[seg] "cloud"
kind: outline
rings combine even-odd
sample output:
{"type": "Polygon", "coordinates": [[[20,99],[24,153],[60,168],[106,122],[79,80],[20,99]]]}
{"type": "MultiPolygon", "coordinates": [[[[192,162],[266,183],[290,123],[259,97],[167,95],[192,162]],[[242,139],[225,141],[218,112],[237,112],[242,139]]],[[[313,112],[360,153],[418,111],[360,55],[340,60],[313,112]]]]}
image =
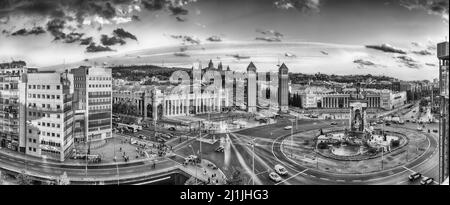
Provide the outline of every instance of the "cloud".
{"type": "Polygon", "coordinates": [[[255,40],[258,40],[270,42],[281,42],[281,39],[276,37],[256,37],[255,40]]]}
{"type": "Polygon", "coordinates": [[[174,15],[186,15],[188,14],[188,10],[185,9],[181,7],[178,7],[170,6],[169,9],[172,13],[174,15]]]}
{"type": "Polygon", "coordinates": [[[93,43],[93,38],[91,37],[87,37],[89,38],[80,39],[80,45],[91,45],[89,44],[93,43]]]}
{"type": "Polygon", "coordinates": [[[296,9],[302,12],[319,12],[320,10],[320,4],[321,6],[320,0],[276,0],[274,3],[275,6],[280,9],[296,9]]]}
{"type": "Polygon", "coordinates": [[[179,16],[178,17],[177,15],[176,20],[180,22],[184,22],[188,20],[187,19],[179,16]]]}
{"type": "Polygon", "coordinates": [[[395,58],[401,63],[405,66],[409,68],[416,69],[422,68],[421,67],[418,63],[417,61],[410,57],[405,55],[400,55],[402,56],[393,57],[395,58]]]}
{"type": "Polygon", "coordinates": [[[133,21],[141,21],[140,17],[136,15],[133,15],[132,18],[133,21]]]}
{"type": "Polygon", "coordinates": [[[427,50],[421,50],[419,51],[413,51],[411,52],[417,55],[421,55],[423,56],[430,55],[434,54],[427,50]]]}
{"type": "Polygon", "coordinates": [[[92,43],[86,48],[86,52],[89,53],[103,52],[107,52],[116,51],[107,46],[106,47],[104,46],[94,44],[96,43],[92,43]]]}
{"type": "Polygon", "coordinates": [[[352,62],[356,64],[357,64],[359,69],[364,69],[370,67],[382,67],[382,66],[371,61],[362,59],[357,59],[352,62]]]}
{"type": "Polygon", "coordinates": [[[201,44],[201,41],[197,38],[192,36],[182,35],[170,35],[170,37],[174,39],[180,40],[184,43],[182,44],[188,43],[197,45],[201,44]]]}
{"type": "Polygon", "coordinates": [[[402,50],[403,49],[396,48],[388,44],[382,44],[381,46],[377,45],[366,45],[366,48],[374,49],[379,50],[384,52],[393,53],[406,54],[406,51],[402,50]]]}
{"type": "Polygon", "coordinates": [[[47,31],[51,33],[51,34],[54,38],[55,41],[65,39],[66,35],[63,31],[66,25],[66,21],[59,19],[54,19],[48,22],[47,23],[47,31]]]}
{"type": "Polygon", "coordinates": [[[101,39],[100,40],[102,44],[102,45],[107,46],[113,46],[118,44],[123,45],[127,44],[126,43],[124,39],[114,36],[110,37],[107,35],[101,35],[101,39]]]}
{"type": "Polygon", "coordinates": [[[71,32],[73,33],[70,33],[65,36],[64,43],[72,43],[81,41],[81,40],[84,35],[83,33],[71,32]]]}
{"type": "Polygon", "coordinates": [[[400,5],[410,10],[423,10],[427,12],[428,14],[433,15],[437,15],[441,17],[444,21],[444,22],[448,24],[449,20],[449,1],[447,0],[400,0],[400,5]]]}
{"type": "Polygon", "coordinates": [[[220,36],[212,36],[206,39],[209,41],[214,42],[221,42],[222,40],[220,36]]]}
{"type": "Polygon", "coordinates": [[[256,33],[257,32],[264,35],[269,35],[276,36],[274,37],[280,38],[284,37],[284,34],[281,33],[277,31],[273,30],[268,30],[256,29],[256,33]]]}
{"type": "Polygon", "coordinates": [[[30,30],[24,29],[26,28],[20,29],[16,31],[11,34],[13,36],[23,36],[34,35],[38,35],[46,33],[46,32],[42,27],[38,26],[36,27],[34,27],[30,30]]]}
{"type": "MultiPolygon", "coordinates": [[[[36,25],[42,25],[47,32],[52,35],[55,41],[66,43],[80,42],[83,45],[91,45],[92,39],[82,39],[80,35],[80,30],[86,26],[101,29],[104,24],[121,24],[140,20],[138,14],[142,12],[160,11],[169,12],[175,15],[184,15],[188,14],[188,10],[183,7],[192,2],[196,2],[196,0],[0,0],[0,26],[7,25],[14,19],[20,20],[23,25],[32,23],[36,25]]],[[[29,35],[31,31],[25,30],[20,30],[14,35],[29,35]]],[[[127,37],[122,38],[138,39],[135,36],[127,32],[127,37]]],[[[32,30],[31,34],[34,34],[32,30]]]]}
{"type": "Polygon", "coordinates": [[[127,39],[127,38],[137,41],[137,37],[134,35],[126,31],[122,28],[119,28],[113,31],[113,35],[119,38],[123,39],[127,39]]]}

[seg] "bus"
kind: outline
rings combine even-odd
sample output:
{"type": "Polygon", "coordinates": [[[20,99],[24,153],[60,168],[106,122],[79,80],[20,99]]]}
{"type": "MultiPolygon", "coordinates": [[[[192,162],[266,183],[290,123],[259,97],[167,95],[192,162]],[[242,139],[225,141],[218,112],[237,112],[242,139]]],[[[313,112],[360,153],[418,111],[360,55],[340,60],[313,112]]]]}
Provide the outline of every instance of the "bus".
{"type": "Polygon", "coordinates": [[[141,131],[143,130],[142,126],[138,125],[131,125],[120,123],[116,123],[118,129],[127,129],[134,133],[139,132],[137,131],[141,131]]]}

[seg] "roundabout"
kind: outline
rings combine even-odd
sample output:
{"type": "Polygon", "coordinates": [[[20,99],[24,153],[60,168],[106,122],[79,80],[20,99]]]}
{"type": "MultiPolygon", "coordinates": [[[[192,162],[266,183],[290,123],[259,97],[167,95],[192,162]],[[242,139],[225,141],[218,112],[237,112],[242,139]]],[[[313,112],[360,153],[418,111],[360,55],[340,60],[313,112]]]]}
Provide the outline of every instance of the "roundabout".
{"type": "Polygon", "coordinates": [[[322,154],[325,150],[320,151],[316,150],[314,140],[320,131],[315,129],[296,132],[293,136],[289,135],[279,137],[272,143],[272,152],[275,158],[285,166],[296,171],[304,177],[318,181],[318,184],[366,184],[370,183],[381,184],[388,184],[392,177],[400,175],[405,175],[405,177],[416,171],[412,170],[420,167],[428,162],[436,152],[437,148],[437,142],[431,135],[416,131],[412,129],[396,127],[388,130],[389,132],[404,133],[405,138],[403,144],[389,152],[384,152],[362,158],[359,149],[344,146],[337,151],[333,146],[328,149],[329,155],[322,154]],[[334,155],[330,150],[334,148],[334,153],[341,152],[344,156],[334,155]]]}

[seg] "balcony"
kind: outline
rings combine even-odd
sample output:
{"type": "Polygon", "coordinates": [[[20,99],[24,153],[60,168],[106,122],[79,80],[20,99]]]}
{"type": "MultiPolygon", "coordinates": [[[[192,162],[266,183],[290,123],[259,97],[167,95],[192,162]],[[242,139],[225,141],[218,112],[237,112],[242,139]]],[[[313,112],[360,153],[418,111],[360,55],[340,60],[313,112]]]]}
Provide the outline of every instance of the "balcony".
{"type": "Polygon", "coordinates": [[[30,111],[34,111],[48,113],[63,113],[63,110],[61,109],[54,108],[50,108],[34,107],[28,107],[29,112],[30,111]]]}

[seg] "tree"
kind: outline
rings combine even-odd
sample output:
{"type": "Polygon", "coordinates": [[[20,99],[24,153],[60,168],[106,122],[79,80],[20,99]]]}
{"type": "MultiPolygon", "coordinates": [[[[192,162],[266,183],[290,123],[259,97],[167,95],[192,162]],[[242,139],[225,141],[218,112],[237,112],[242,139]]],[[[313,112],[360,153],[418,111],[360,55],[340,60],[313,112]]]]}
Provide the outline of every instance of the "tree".
{"type": "Polygon", "coordinates": [[[68,177],[66,172],[65,172],[57,179],[57,183],[55,184],[60,185],[70,185],[70,179],[68,177]]]}
{"type": "Polygon", "coordinates": [[[394,148],[399,146],[400,144],[400,140],[392,140],[391,142],[391,146],[394,147],[394,148]]]}
{"type": "Polygon", "coordinates": [[[22,170],[21,173],[20,173],[16,176],[17,182],[20,185],[32,185],[32,181],[28,175],[26,174],[24,170],[22,170]]]}

